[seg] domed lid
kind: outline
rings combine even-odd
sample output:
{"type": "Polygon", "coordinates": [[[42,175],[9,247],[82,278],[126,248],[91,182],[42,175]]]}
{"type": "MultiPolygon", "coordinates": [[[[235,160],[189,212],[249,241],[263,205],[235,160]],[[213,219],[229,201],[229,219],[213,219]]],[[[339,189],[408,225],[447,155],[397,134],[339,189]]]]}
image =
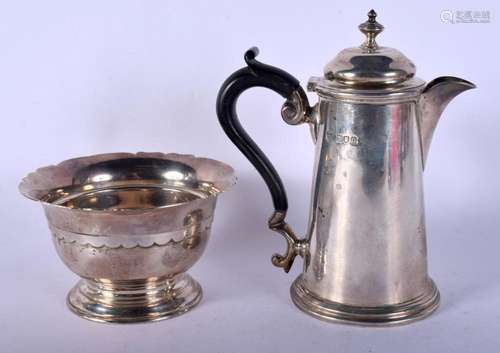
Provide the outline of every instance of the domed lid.
{"type": "Polygon", "coordinates": [[[327,80],[333,80],[339,83],[351,86],[386,86],[400,83],[414,77],[416,70],[415,65],[403,54],[399,51],[393,48],[379,46],[374,38],[383,31],[384,27],[376,21],[376,12],[372,9],[368,14],[368,20],[358,26],[360,31],[367,36],[362,46],[349,48],[343,50],[330,62],[326,66],[324,70],[324,75],[327,80]]]}

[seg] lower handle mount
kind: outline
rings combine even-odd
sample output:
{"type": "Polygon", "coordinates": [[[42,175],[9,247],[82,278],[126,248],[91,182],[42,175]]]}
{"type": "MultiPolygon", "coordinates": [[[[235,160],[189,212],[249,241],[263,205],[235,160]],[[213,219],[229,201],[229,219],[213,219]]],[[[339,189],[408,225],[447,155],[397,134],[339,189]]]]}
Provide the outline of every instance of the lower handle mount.
{"type": "Polygon", "coordinates": [[[292,267],[295,257],[299,255],[304,258],[307,251],[307,242],[304,240],[297,237],[292,229],[285,221],[286,212],[276,211],[271,217],[268,222],[268,225],[270,229],[281,234],[287,242],[287,247],[285,255],[277,254],[277,253],[272,256],[272,261],[273,265],[283,268],[287,274],[292,267]]]}

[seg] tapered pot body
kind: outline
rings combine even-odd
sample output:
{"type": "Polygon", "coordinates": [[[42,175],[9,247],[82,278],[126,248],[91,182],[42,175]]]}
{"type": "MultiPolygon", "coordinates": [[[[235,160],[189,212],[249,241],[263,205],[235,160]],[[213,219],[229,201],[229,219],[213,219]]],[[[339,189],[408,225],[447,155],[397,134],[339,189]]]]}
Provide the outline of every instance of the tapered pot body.
{"type": "Polygon", "coordinates": [[[321,97],[319,102],[320,126],[318,134],[308,241],[309,245],[303,273],[292,287],[292,296],[301,309],[325,318],[349,320],[367,323],[390,323],[395,309],[400,322],[400,306],[421,299],[425,301],[425,305],[415,308],[417,312],[407,313],[412,317],[417,317],[438,306],[438,293],[427,273],[426,236],[422,181],[422,154],[416,103],[414,99],[394,100],[386,104],[365,103],[363,99],[351,100],[321,97]],[[371,308],[372,314],[381,308],[382,312],[364,317],[359,316],[367,308],[371,308]]]}

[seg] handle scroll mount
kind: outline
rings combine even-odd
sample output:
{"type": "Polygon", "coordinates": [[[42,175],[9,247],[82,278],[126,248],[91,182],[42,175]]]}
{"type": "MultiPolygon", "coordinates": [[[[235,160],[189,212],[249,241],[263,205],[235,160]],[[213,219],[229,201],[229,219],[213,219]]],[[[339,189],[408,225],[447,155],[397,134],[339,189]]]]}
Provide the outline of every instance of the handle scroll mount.
{"type": "Polygon", "coordinates": [[[223,84],[218,94],[216,108],[219,121],[224,131],[230,139],[255,167],[266,183],[271,194],[275,210],[267,223],[270,229],[283,235],[287,242],[287,249],[284,255],[274,254],[271,261],[275,266],[283,268],[285,272],[289,272],[294,260],[297,255],[304,257],[307,247],[306,241],[297,237],[290,226],[286,223],[285,218],[288,207],[287,195],[281,179],[272,164],[240,124],[236,111],[237,100],[241,93],[252,87],[261,87],[268,88],[278,93],[286,99],[281,110],[283,120],[289,124],[294,125],[312,121],[311,116],[312,109],[309,105],[306,94],[295,77],[280,69],[260,62],[255,59],[258,54],[258,49],[254,47],[248,50],[244,56],[247,66],[234,72],[223,84]]]}

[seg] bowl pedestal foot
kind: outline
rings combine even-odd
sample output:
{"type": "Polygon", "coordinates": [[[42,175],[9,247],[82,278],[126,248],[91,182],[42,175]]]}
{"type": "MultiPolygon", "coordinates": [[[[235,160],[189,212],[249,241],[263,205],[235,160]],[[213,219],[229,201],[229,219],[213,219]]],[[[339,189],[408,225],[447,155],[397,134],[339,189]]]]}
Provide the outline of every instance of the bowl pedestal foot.
{"type": "Polygon", "coordinates": [[[152,278],[144,280],[130,280],[116,281],[100,279],[82,279],[72,288],[67,297],[67,303],[72,312],[86,319],[101,322],[127,323],[156,321],[171,318],[187,312],[198,304],[202,296],[201,286],[191,277],[187,274],[182,274],[172,278],[152,278]]]}

